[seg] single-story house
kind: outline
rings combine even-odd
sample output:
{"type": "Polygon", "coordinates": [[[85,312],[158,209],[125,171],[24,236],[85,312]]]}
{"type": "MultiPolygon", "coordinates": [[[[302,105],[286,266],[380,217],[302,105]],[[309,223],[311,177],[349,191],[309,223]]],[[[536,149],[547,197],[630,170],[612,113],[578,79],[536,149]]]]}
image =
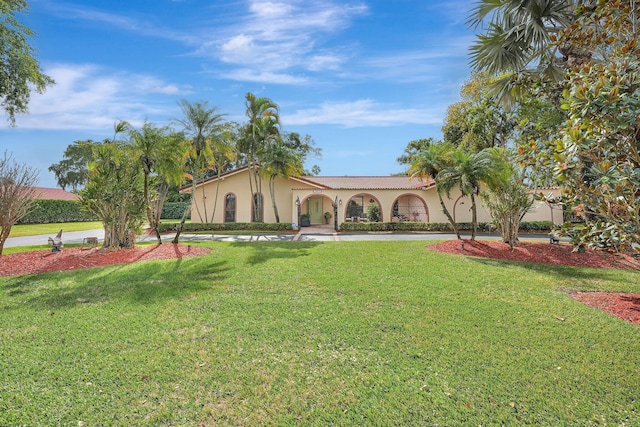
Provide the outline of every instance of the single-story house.
{"type": "MultiPolygon", "coordinates": [[[[368,205],[377,205],[381,222],[405,221],[447,223],[447,218],[441,209],[434,181],[404,176],[301,176],[286,178],[277,177],[275,183],[275,196],[280,222],[298,223],[298,214],[307,215],[311,225],[326,223],[325,213],[331,213],[330,224],[334,223],[334,203],[337,207],[337,223],[368,221],[368,205]]],[[[192,200],[191,221],[215,223],[261,221],[273,224],[276,219],[270,194],[268,178],[261,178],[262,209],[259,214],[263,218],[255,218],[252,202],[258,200],[257,190],[253,188],[254,198],[251,193],[248,167],[242,167],[208,179],[197,185],[192,200]]],[[[448,197],[443,195],[445,204],[456,222],[471,222],[470,199],[462,196],[456,189],[448,197]]],[[[543,202],[535,202],[523,221],[551,221],[556,224],[562,223],[562,211],[543,202]]],[[[478,197],[478,222],[491,222],[489,212],[478,197]]],[[[558,188],[544,189],[544,193],[561,194],[558,188]]],[[[192,186],[185,186],[180,190],[188,194],[192,191],[192,186]]]]}

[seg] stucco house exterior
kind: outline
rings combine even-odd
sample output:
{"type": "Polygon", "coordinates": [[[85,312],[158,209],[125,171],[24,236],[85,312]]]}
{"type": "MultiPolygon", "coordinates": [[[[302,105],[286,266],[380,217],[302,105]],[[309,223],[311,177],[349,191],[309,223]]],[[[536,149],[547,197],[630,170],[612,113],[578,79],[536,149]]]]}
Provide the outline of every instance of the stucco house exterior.
{"type": "MultiPolygon", "coordinates": [[[[298,223],[298,212],[308,215],[311,225],[326,223],[325,212],[331,212],[331,224],[335,222],[333,205],[337,203],[337,224],[354,221],[368,221],[367,208],[370,204],[378,204],[381,222],[406,221],[444,223],[449,222],[441,209],[434,181],[402,176],[302,176],[285,179],[277,176],[275,184],[275,193],[280,222],[298,223]]],[[[206,180],[198,185],[192,198],[191,221],[216,223],[233,222],[255,222],[248,167],[243,167],[206,180]]],[[[456,222],[471,222],[470,199],[460,195],[459,191],[453,191],[449,198],[444,196],[445,204],[456,222]]],[[[535,202],[530,212],[525,216],[524,221],[551,221],[557,224],[562,223],[562,212],[542,202],[535,202]]],[[[267,178],[262,178],[262,221],[269,223],[276,222],[267,178]]],[[[487,222],[491,220],[488,209],[478,199],[478,222],[487,222]]],[[[544,189],[545,193],[560,194],[559,189],[544,189]]],[[[181,188],[184,193],[191,193],[191,186],[181,188]]]]}

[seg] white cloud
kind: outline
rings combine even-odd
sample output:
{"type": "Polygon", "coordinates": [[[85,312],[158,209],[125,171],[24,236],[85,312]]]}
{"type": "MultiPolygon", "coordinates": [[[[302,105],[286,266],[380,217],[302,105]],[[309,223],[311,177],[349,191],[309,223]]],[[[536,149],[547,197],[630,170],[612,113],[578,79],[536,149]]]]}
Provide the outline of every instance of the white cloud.
{"type": "Polygon", "coordinates": [[[394,126],[406,124],[442,124],[442,110],[434,107],[416,108],[400,108],[391,104],[382,104],[369,99],[350,102],[326,102],[315,108],[302,109],[291,115],[282,115],[282,121],[287,125],[312,125],[316,124],[333,125],[338,125],[346,127],[377,127],[394,126]]]}
{"type": "Polygon", "coordinates": [[[229,64],[269,72],[280,72],[296,67],[316,71],[327,69],[334,69],[345,60],[339,52],[340,48],[318,52],[318,43],[340,30],[348,26],[353,17],[367,12],[367,8],[362,5],[347,5],[322,1],[292,1],[264,2],[252,1],[249,6],[249,13],[241,22],[222,29],[216,39],[203,42],[198,50],[199,54],[213,57],[229,64]]]}
{"type": "Polygon", "coordinates": [[[32,93],[28,114],[16,117],[17,126],[22,129],[79,129],[94,130],[111,127],[116,120],[125,120],[135,123],[142,122],[147,116],[165,116],[174,109],[175,99],[173,95],[190,93],[190,89],[166,82],[153,76],[120,72],[112,72],[94,65],[58,64],[44,69],[45,73],[53,78],[57,83],[42,94],[32,93]],[[167,101],[159,102],[154,98],[167,96],[172,96],[167,101]],[[164,104],[172,106],[165,109],[164,104]]]}
{"type": "Polygon", "coordinates": [[[299,77],[289,74],[265,71],[265,72],[256,71],[251,69],[237,69],[220,75],[226,79],[247,82],[264,83],[284,85],[303,85],[309,82],[306,77],[299,77]]]}

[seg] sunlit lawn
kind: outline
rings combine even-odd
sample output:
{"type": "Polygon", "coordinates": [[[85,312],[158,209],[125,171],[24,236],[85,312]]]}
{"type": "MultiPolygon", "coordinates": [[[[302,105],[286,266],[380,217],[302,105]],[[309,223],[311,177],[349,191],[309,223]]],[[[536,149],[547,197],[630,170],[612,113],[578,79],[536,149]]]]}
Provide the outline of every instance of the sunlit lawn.
{"type": "Polygon", "coordinates": [[[566,290],[608,290],[640,292],[640,273],[511,263],[426,252],[424,242],[207,243],[214,251],[205,257],[0,279],[0,425],[355,425],[404,426],[519,425],[640,425],[640,328],[573,301],[566,290]]]}
{"type": "Polygon", "coordinates": [[[54,235],[62,229],[63,233],[67,232],[100,229],[104,227],[101,221],[93,221],[91,222],[82,222],[60,223],[38,224],[22,224],[14,225],[11,229],[10,237],[19,237],[23,236],[47,234],[54,235]]]}

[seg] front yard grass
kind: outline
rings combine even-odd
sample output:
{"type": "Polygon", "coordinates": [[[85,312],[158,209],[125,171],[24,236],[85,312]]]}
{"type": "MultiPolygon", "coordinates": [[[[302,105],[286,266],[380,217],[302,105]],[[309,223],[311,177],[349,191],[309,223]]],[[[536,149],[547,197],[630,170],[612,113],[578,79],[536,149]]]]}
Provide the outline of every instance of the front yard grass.
{"type": "Polygon", "coordinates": [[[566,290],[640,291],[640,273],[634,272],[522,264],[426,252],[424,242],[377,241],[373,242],[198,243],[214,249],[207,257],[156,261],[78,271],[0,278],[0,425],[397,425],[548,425],[640,425],[640,328],[571,300],[566,290]]]}
{"type": "Polygon", "coordinates": [[[93,221],[91,222],[78,222],[35,224],[19,224],[12,227],[9,237],[19,237],[24,236],[49,234],[53,236],[58,233],[62,228],[64,237],[64,232],[80,231],[98,229],[103,229],[103,224],[99,221],[93,221]]]}

